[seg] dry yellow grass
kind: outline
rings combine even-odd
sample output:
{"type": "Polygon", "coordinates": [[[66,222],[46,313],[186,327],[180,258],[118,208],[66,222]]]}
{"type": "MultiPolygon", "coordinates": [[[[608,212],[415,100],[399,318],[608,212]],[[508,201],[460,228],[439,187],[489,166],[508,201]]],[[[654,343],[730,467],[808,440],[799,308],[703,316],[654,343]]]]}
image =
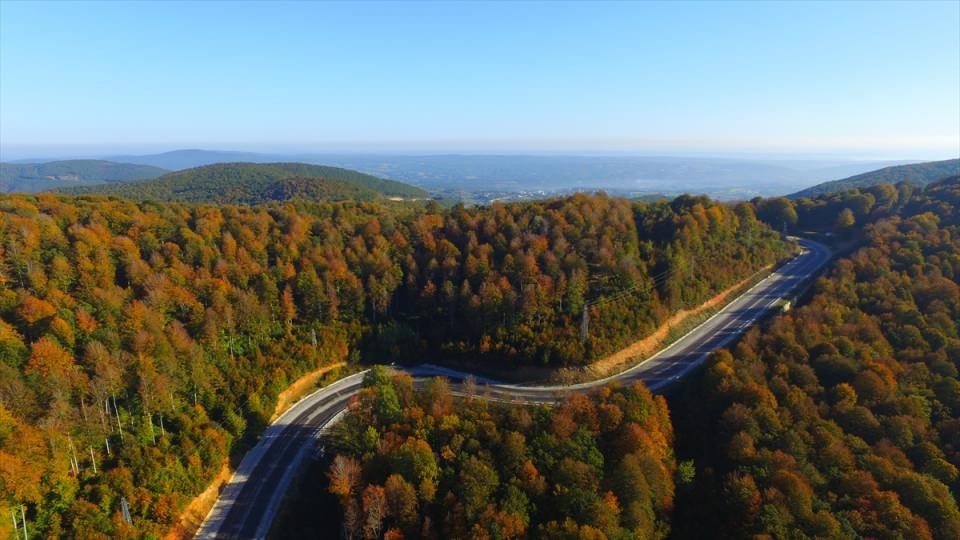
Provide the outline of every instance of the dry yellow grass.
{"type": "Polygon", "coordinates": [[[601,378],[623,369],[638,358],[645,358],[660,349],[664,344],[673,328],[690,318],[708,310],[724,304],[729,296],[748,283],[760,273],[769,270],[769,266],[752,276],[726,289],[702,304],[692,309],[679,311],[672,316],[651,334],[608,356],[590,364],[586,369],[594,378],[601,378]]]}
{"type": "Polygon", "coordinates": [[[270,421],[273,422],[290,407],[294,404],[313,388],[321,377],[332,370],[345,366],[346,362],[341,362],[336,363],[321,367],[302,376],[295,381],[278,395],[277,405],[270,421]]]}
{"type": "MultiPolygon", "coordinates": [[[[164,540],[186,540],[192,538],[215,503],[223,486],[229,481],[233,472],[226,458],[220,470],[214,479],[205,490],[191,501],[181,514],[175,527],[165,535],[164,540]]],[[[271,422],[272,422],[313,388],[317,381],[325,374],[335,369],[345,366],[346,362],[339,362],[331,365],[324,366],[308,373],[299,378],[286,389],[279,394],[277,404],[271,422]]]]}
{"type": "Polygon", "coordinates": [[[228,482],[234,472],[229,465],[229,461],[225,459],[218,474],[205,490],[191,501],[181,514],[175,527],[165,535],[164,540],[186,540],[192,538],[215,503],[223,486],[228,482]]]}

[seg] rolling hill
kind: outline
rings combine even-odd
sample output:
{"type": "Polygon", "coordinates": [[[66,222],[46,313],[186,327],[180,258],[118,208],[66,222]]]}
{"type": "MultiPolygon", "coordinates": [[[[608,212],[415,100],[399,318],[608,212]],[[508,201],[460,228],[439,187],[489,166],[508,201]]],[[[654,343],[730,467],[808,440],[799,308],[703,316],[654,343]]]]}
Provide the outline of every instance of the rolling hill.
{"type": "Polygon", "coordinates": [[[891,183],[908,182],[922,186],[946,177],[960,173],[960,159],[947,160],[895,166],[880,169],[837,180],[822,183],[795,193],[789,197],[793,198],[812,197],[825,194],[847,191],[856,188],[866,187],[884,183],[891,183]]]}
{"type": "Polygon", "coordinates": [[[0,163],[0,192],[23,192],[30,193],[53,189],[59,187],[123,182],[154,179],[169,171],[154,166],[98,160],[67,160],[42,163],[0,163]]]}
{"type": "Polygon", "coordinates": [[[700,192],[726,199],[741,199],[759,195],[778,195],[795,191],[824,181],[851,176],[883,167],[908,163],[899,161],[795,160],[613,155],[435,154],[272,153],[193,149],[183,149],[157,154],[104,156],[103,159],[153,165],[172,170],[176,170],[218,163],[248,162],[255,163],[294,162],[337,166],[420,186],[435,192],[495,192],[518,193],[544,190],[553,194],[561,194],[572,189],[613,191],[629,196],[639,193],[661,193],[669,190],[674,196],[683,192],[700,192]]]}
{"type": "Polygon", "coordinates": [[[259,163],[302,161],[298,159],[289,159],[293,156],[284,156],[250,152],[221,150],[183,149],[155,154],[106,156],[103,158],[118,161],[148,165],[175,171],[221,163],[238,163],[242,162],[259,163]]]}
{"type": "Polygon", "coordinates": [[[168,200],[187,202],[210,202],[236,204],[254,204],[269,201],[303,198],[331,200],[370,200],[384,197],[421,198],[428,196],[425,191],[409,185],[368,175],[347,169],[298,163],[275,163],[265,164],[243,163],[223,163],[198,167],[168,174],[150,181],[59,189],[59,193],[110,195],[133,199],[168,200]]]}

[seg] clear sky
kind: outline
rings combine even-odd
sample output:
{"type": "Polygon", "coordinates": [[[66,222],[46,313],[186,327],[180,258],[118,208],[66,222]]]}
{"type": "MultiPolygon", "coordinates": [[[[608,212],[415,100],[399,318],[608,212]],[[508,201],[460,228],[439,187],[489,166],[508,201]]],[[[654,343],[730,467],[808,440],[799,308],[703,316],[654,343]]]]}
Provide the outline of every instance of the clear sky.
{"type": "Polygon", "coordinates": [[[31,155],[166,150],[191,147],[275,151],[612,151],[667,154],[704,153],[720,155],[749,153],[943,159],[960,154],[960,2],[644,3],[260,3],[0,2],[0,157],[10,160],[31,155]]]}

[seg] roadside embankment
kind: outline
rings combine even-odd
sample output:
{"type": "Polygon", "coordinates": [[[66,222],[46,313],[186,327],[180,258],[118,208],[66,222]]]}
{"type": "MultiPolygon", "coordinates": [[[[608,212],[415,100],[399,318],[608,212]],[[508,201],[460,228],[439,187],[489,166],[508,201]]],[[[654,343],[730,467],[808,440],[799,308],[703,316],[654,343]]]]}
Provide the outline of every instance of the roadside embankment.
{"type": "Polygon", "coordinates": [[[300,399],[307,394],[316,388],[317,384],[323,376],[334,370],[339,369],[346,366],[346,362],[341,361],[333,364],[327,365],[307,373],[296,380],[278,395],[277,403],[273,414],[270,420],[271,423],[275,420],[300,399]]]}
{"type": "MultiPolygon", "coordinates": [[[[185,540],[192,539],[217,500],[222,489],[230,479],[235,472],[226,458],[220,470],[208,486],[187,505],[181,513],[174,528],[165,535],[164,540],[185,540]]],[[[278,395],[277,402],[273,415],[270,420],[271,423],[306,395],[316,389],[326,376],[346,366],[346,362],[342,361],[326,365],[305,374],[297,379],[278,395]]]]}
{"type": "Polygon", "coordinates": [[[705,302],[693,308],[679,310],[649,335],[608,356],[598,360],[582,368],[586,379],[599,379],[623,370],[653,354],[668,345],[671,340],[684,334],[684,329],[697,324],[737,297],[744,288],[756,282],[770,272],[772,264],[747,278],[722,291],[705,302]]]}

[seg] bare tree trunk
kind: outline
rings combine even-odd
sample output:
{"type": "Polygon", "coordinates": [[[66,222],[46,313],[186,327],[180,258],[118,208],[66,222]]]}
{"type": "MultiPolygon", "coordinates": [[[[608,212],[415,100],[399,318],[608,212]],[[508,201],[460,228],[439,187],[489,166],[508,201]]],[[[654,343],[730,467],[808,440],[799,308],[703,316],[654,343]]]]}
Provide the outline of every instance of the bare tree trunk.
{"type": "Polygon", "coordinates": [[[101,426],[101,428],[105,433],[106,429],[106,425],[104,413],[104,410],[99,408],[99,406],[95,407],[98,409],[100,420],[101,426]]]}
{"type": "Polygon", "coordinates": [[[24,505],[23,507],[22,503],[20,506],[22,522],[23,524],[24,540],[28,540],[27,521],[25,515],[24,505]]]}
{"type": "Polygon", "coordinates": [[[68,434],[68,441],[70,449],[70,460],[71,468],[75,475],[79,476],[79,467],[78,462],[76,456],[75,449],[74,445],[72,441],[72,437],[68,434]]]}
{"type": "Polygon", "coordinates": [[[124,440],[122,427],[116,402],[115,396],[116,395],[112,396],[113,400],[114,412],[115,410],[118,428],[121,441],[122,443],[124,440]]]}
{"type": "MultiPolygon", "coordinates": [[[[104,404],[105,405],[104,409],[106,413],[106,415],[108,418],[113,415],[112,414],[110,410],[110,398],[108,395],[105,399],[104,404]]],[[[115,432],[113,426],[112,422],[109,422],[110,426],[111,433],[115,432]]]]}

